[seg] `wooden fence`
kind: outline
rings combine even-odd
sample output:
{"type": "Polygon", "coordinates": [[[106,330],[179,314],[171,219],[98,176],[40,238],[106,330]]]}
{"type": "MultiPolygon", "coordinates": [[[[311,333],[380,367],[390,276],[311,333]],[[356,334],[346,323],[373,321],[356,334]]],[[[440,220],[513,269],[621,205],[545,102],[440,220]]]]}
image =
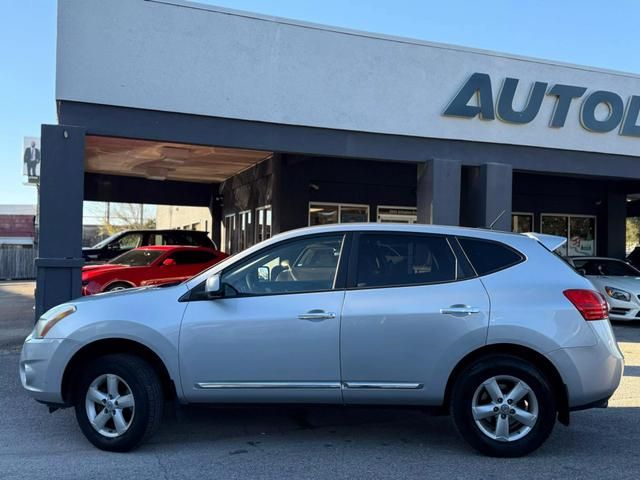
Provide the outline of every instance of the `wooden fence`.
{"type": "Polygon", "coordinates": [[[34,261],[37,256],[37,249],[10,246],[0,248],[0,280],[11,280],[34,279],[36,275],[34,261]]]}

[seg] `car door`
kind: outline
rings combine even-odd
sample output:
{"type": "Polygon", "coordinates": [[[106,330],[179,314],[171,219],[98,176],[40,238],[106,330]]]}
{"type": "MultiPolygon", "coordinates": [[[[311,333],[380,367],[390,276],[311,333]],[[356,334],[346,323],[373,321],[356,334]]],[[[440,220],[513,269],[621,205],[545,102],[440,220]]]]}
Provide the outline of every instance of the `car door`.
{"type": "Polygon", "coordinates": [[[200,262],[199,252],[188,249],[177,249],[170,254],[160,264],[158,271],[161,278],[180,280],[188,278],[199,271],[194,265],[200,262]],[[162,263],[168,259],[170,264],[162,263]]]}
{"type": "Polygon", "coordinates": [[[349,403],[367,403],[438,404],[442,400],[448,376],[458,361],[471,351],[485,344],[489,317],[489,300],[485,289],[461,251],[457,241],[442,235],[430,235],[417,233],[371,232],[356,235],[342,315],[341,340],[341,361],[344,402],[349,403]]]}
{"type": "Polygon", "coordinates": [[[345,270],[343,253],[347,248],[347,236],[340,233],[300,237],[263,248],[247,258],[235,262],[223,271],[220,278],[224,293],[221,298],[209,299],[204,293],[204,284],[199,285],[191,292],[181,327],[180,344],[180,366],[183,391],[187,400],[194,402],[341,402],[339,352],[340,312],[344,297],[345,270]],[[318,254],[309,255],[312,250],[318,254]]]}

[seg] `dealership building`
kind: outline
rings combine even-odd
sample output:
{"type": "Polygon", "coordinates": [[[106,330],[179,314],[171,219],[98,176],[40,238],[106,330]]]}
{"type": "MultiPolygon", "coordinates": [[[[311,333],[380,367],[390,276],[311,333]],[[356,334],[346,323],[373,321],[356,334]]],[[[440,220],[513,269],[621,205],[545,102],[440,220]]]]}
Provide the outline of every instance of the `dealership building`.
{"type": "Polygon", "coordinates": [[[534,230],[568,237],[568,254],[625,256],[625,217],[638,215],[635,199],[640,190],[640,76],[580,66],[306,23],[176,0],[59,0],[56,79],[57,125],[43,125],[40,201],[40,257],[37,261],[37,312],[80,294],[82,201],[126,202],[208,208],[211,213],[211,235],[226,252],[235,252],[276,233],[309,225],[344,222],[416,222],[485,227],[523,232],[534,230]]]}

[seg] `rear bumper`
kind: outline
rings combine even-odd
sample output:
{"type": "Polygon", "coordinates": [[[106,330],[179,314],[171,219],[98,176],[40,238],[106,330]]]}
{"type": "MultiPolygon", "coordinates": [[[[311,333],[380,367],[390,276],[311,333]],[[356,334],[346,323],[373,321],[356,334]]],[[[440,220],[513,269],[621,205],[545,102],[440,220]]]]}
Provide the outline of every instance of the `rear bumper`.
{"type": "Polygon", "coordinates": [[[576,406],[570,408],[570,411],[577,411],[590,409],[595,408],[607,408],[610,397],[605,397],[607,398],[604,398],[588,404],[576,406]]]}
{"type": "Polygon", "coordinates": [[[608,321],[589,322],[599,340],[595,346],[566,348],[556,350],[548,354],[549,359],[556,365],[567,388],[569,410],[577,410],[596,407],[604,405],[619,386],[624,371],[624,360],[615,340],[608,321]]]}

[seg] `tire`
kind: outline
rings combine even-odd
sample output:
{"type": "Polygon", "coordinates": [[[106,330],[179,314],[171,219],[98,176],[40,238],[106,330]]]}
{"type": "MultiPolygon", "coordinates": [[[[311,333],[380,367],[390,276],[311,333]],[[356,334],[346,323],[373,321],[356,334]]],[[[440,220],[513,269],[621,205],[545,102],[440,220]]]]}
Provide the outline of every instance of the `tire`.
{"type": "Polygon", "coordinates": [[[493,355],[478,360],[463,370],[456,380],[452,392],[450,408],[453,419],[459,433],[473,448],[486,455],[496,457],[517,457],[525,455],[539,448],[551,433],[555,424],[557,412],[555,396],[548,380],[533,364],[517,357],[506,355],[493,355]],[[517,390],[512,389],[518,384],[517,390]],[[501,390],[495,390],[496,385],[501,390]],[[522,395],[521,399],[513,402],[522,395]]]}
{"type": "Polygon", "coordinates": [[[106,288],[105,287],[104,292],[109,292],[123,290],[128,289],[133,287],[130,284],[122,282],[117,282],[110,285],[106,288]]]}
{"type": "Polygon", "coordinates": [[[85,437],[97,448],[109,451],[124,452],[132,450],[157,430],[161,420],[164,401],[162,387],[157,373],[146,361],[137,356],[125,354],[112,354],[94,359],[80,374],[73,395],[77,421],[85,437]],[[90,387],[94,389],[90,395],[90,387]],[[91,417],[96,425],[92,424],[91,417]]]}

